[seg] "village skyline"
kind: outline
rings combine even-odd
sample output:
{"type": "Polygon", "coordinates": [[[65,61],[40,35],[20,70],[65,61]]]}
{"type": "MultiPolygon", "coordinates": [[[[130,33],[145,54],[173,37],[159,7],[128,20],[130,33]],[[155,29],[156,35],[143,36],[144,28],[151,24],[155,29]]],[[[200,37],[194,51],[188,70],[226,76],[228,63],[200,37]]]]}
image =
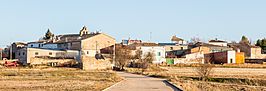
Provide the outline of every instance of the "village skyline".
{"type": "Polygon", "coordinates": [[[78,32],[81,27],[85,25],[92,31],[101,31],[115,37],[117,41],[130,38],[135,39],[140,39],[145,41],[149,41],[151,31],[152,41],[155,42],[169,42],[171,36],[175,35],[189,41],[193,37],[198,37],[206,41],[216,38],[229,41],[240,41],[241,36],[245,35],[253,42],[264,37],[266,28],[264,26],[266,18],[264,18],[266,7],[262,4],[266,2],[261,0],[257,2],[235,0],[237,1],[231,1],[227,0],[223,1],[196,1],[191,2],[187,1],[178,1],[174,0],[166,1],[122,1],[118,0],[101,2],[102,1],[88,1],[82,0],[78,2],[76,1],[54,1],[50,0],[42,1],[33,1],[35,0],[24,1],[14,0],[17,2],[3,1],[0,5],[0,10],[3,13],[0,15],[1,25],[1,31],[0,36],[4,36],[0,41],[2,47],[16,41],[22,41],[27,42],[36,40],[46,32],[48,28],[55,34],[65,34],[78,32]],[[13,34],[11,36],[7,34],[13,34]]]}
{"type": "Polygon", "coordinates": [[[0,89],[6,91],[112,91],[266,91],[266,4],[266,0],[2,0],[0,4],[0,71],[0,89]]]}

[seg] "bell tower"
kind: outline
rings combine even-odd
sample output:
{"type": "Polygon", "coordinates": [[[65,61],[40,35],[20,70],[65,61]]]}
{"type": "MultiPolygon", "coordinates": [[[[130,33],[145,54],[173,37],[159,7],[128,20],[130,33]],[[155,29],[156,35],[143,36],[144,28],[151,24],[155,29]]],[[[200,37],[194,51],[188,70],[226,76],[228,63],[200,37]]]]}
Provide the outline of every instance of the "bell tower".
{"type": "Polygon", "coordinates": [[[82,26],[84,27],[80,30],[80,36],[87,35],[85,34],[89,34],[89,32],[86,26],[82,26]]]}

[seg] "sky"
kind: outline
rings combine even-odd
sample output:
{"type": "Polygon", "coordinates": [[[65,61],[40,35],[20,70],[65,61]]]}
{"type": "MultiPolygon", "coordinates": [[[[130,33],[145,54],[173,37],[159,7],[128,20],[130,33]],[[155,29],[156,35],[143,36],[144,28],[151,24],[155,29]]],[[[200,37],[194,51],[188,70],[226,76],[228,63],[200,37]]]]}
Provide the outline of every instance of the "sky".
{"type": "Polygon", "coordinates": [[[242,35],[244,35],[251,39],[251,41],[256,41],[257,39],[266,37],[266,0],[0,0],[0,46],[2,47],[13,42],[25,42],[36,41],[44,35],[48,28],[55,34],[66,34],[79,33],[80,30],[84,25],[88,27],[91,32],[96,31],[101,31],[114,37],[119,42],[123,39],[140,39],[144,41],[149,41],[151,35],[151,42],[170,42],[171,36],[175,35],[188,41],[193,37],[197,37],[205,41],[216,38],[229,41],[239,41],[242,35]]]}

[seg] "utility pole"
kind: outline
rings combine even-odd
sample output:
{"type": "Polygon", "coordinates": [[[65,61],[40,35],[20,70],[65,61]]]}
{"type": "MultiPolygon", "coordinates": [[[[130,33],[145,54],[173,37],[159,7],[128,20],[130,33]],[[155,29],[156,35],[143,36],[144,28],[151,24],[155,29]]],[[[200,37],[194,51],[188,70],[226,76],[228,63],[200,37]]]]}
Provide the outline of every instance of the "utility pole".
{"type": "Polygon", "coordinates": [[[11,43],[10,50],[10,60],[12,60],[12,45],[11,43]]]}
{"type": "Polygon", "coordinates": [[[97,51],[98,47],[97,49],[98,45],[98,42],[96,40],[96,54],[98,54],[98,49],[97,51]]]}
{"type": "Polygon", "coordinates": [[[116,62],[115,63],[116,57],[115,58],[116,55],[116,44],[114,44],[113,53],[113,66],[115,66],[116,62]]]}
{"type": "Polygon", "coordinates": [[[1,50],[0,54],[1,53],[0,57],[1,59],[0,60],[3,60],[2,54],[3,56],[3,50],[1,48],[0,52],[1,50]]]}

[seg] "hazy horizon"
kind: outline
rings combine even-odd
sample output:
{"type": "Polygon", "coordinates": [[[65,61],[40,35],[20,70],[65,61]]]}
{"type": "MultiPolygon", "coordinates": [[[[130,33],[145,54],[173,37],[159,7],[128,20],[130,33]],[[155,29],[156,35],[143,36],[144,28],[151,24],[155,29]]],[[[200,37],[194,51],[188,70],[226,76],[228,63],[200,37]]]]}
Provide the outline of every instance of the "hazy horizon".
{"type": "Polygon", "coordinates": [[[89,29],[91,31],[101,31],[114,37],[119,42],[123,39],[140,39],[146,41],[150,40],[150,32],[152,32],[152,42],[170,42],[171,36],[175,35],[188,41],[189,41],[191,37],[199,37],[205,41],[216,38],[229,41],[239,41],[242,35],[244,35],[251,39],[251,41],[255,41],[259,38],[264,38],[266,35],[265,31],[266,29],[266,7],[265,5],[266,1],[262,0],[257,0],[253,1],[247,0],[224,0],[220,1],[206,0],[202,1],[196,0],[189,1],[173,0],[168,0],[164,1],[158,0],[141,0],[127,1],[121,0],[103,1],[99,0],[95,1],[87,0],[77,0],[73,1],[57,0],[47,0],[43,1],[31,0],[9,0],[0,2],[0,6],[1,16],[0,14],[1,25],[0,29],[2,38],[0,41],[0,46],[3,47],[13,42],[20,42],[18,41],[26,42],[35,41],[44,35],[48,28],[55,34],[62,34],[79,33],[79,31],[85,24],[89,29]]]}

